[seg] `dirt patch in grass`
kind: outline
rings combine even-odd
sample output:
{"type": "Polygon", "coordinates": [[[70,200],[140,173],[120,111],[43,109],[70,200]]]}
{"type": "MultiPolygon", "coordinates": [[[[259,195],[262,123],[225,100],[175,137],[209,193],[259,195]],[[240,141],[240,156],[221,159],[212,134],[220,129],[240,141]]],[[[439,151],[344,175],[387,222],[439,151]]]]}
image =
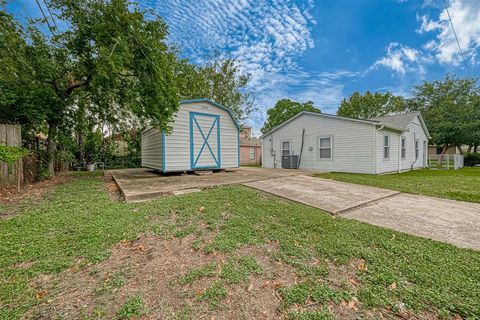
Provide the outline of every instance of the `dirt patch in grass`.
{"type": "Polygon", "coordinates": [[[50,191],[51,187],[56,185],[65,183],[72,180],[73,176],[68,172],[64,172],[58,174],[53,178],[33,183],[25,186],[19,191],[15,188],[0,188],[0,204],[17,204],[23,201],[28,200],[33,200],[40,199],[44,193],[50,191]]]}
{"type": "Polygon", "coordinates": [[[123,201],[124,199],[120,189],[117,184],[114,180],[112,175],[110,171],[105,171],[103,178],[104,180],[106,189],[111,199],[115,201],[123,201]]]}
{"type": "Polygon", "coordinates": [[[100,315],[111,319],[131,297],[141,297],[148,311],[142,318],[153,319],[202,317],[219,319],[238,318],[242,316],[246,318],[273,319],[281,316],[278,309],[279,301],[278,288],[295,284],[298,278],[293,268],[272,258],[273,253],[277,250],[277,244],[273,242],[260,246],[245,247],[230,255],[216,252],[209,254],[191,248],[195,237],[164,239],[157,236],[142,236],[133,242],[124,241],[114,246],[111,256],[107,260],[82,269],[71,268],[55,279],[38,279],[34,282],[35,290],[46,295],[42,302],[27,317],[46,319],[58,317],[65,318],[100,315]],[[258,263],[259,269],[243,278],[239,276],[238,281],[230,280],[232,275],[222,275],[225,271],[224,265],[246,257],[258,263]],[[200,276],[190,283],[183,282],[182,278],[190,271],[204,267],[211,264],[213,268],[208,276],[200,276]]]}

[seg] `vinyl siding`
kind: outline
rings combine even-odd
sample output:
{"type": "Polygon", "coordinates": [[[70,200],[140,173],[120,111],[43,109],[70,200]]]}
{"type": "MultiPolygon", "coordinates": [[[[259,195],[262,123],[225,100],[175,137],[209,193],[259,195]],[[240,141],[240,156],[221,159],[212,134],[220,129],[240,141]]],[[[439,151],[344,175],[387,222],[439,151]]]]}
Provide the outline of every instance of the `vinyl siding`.
{"type": "Polygon", "coordinates": [[[155,169],[162,170],[162,134],[160,130],[154,129],[150,129],[142,133],[141,138],[141,161],[142,167],[146,167],[155,169]]]}
{"type": "Polygon", "coordinates": [[[377,160],[377,173],[385,173],[403,171],[411,170],[412,163],[414,169],[422,168],[427,166],[427,161],[426,156],[427,150],[424,149],[424,141],[428,147],[428,138],[424,130],[418,117],[415,117],[407,127],[407,131],[401,133],[394,131],[384,129],[379,131],[377,137],[377,160]],[[383,135],[388,133],[391,137],[391,154],[389,160],[383,159],[383,135]],[[402,159],[401,156],[401,137],[405,137],[406,157],[402,159]],[[419,155],[417,161],[415,161],[415,142],[416,138],[419,142],[419,155]]]}
{"type": "Polygon", "coordinates": [[[399,170],[399,140],[401,133],[396,131],[385,129],[377,131],[377,173],[384,173],[395,172],[399,170]],[[389,158],[384,158],[384,136],[388,135],[390,139],[390,154],[389,158]]]}
{"type": "Polygon", "coordinates": [[[304,145],[300,168],[324,171],[353,172],[356,173],[375,173],[375,153],[374,148],[375,126],[371,124],[358,122],[335,118],[330,118],[307,114],[304,114],[263,138],[263,156],[262,161],[264,167],[274,167],[281,168],[281,142],[287,140],[291,141],[291,148],[294,154],[300,154],[302,135],[302,130],[305,129],[305,136],[304,145]],[[319,159],[319,137],[331,137],[333,140],[332,159],[319,159]],[[276,156],[272,156],[272,149],[275,155],[276,156]]]}
{"type": "MultiPolygon", "coordinates": [[[[172,129],[171,133],[165,137],[166,149],[166,171],[181,171],[190,170],[190,112],[195,112],[206,113],[220,116],[220,144],[221,168],[229,168],[238,167],[238,131],[234,122],[227,111],[221,109],[207,102],[196,102],[194,103],[182,104],[175,116],[174,121],[171,125],[172,129]]],[[[211,145],[216,147],[216,142],[212,141],[213,145],[211,145]]]]}
{"type": "Polygon", "coordinates": [[[412,163],[414,168],[421,168],[427,166],[427,160],[426,158],[428,150],[428,139],[418,117],[416,117],[408,126],[409,131],[404,133],[406,140],[406,159],[401,159],[401,166],[402,170],[410,170],[412,163]],[[415,163],[415,146],[414,142],[417,138],[419,142],[419,157],[415,163]],[[427,146],[427,150],[424,150],[424,141],[426,141],[427,146]]]}

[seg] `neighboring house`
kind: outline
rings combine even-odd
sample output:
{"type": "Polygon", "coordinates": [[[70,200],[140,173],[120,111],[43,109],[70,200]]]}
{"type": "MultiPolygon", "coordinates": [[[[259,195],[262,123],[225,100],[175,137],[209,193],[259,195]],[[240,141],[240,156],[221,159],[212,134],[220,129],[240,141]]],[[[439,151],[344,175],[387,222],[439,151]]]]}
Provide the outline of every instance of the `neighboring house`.
{"type": "Polygon", "coordinates": [[[430,136],[421,114],[417,112],[401,114],[366,120],[347,118],[321,113],[313,113],[304,111],[280,125],[261,137],[262,143],[262,167],[277,168],[286,167],[290,156],[299,163],[299,168],[326,171],[346,172],[376,174],[408,170],[412,168],[421,168],[427,166],[427,149],[430,136]]]}
{"type": "Polygon", "coordinates": [[[191,100],[181,101],[178,111],[174,114],[174,121],[168,125],[172,128],[170,133],[152,128],[148,128],[142,132],[141,141],[141,148],[142,166],[159,170],[163,172],[175,172],[192,171],[204,169],[222,169],[239,167],[239,133],[240,127],[230,110],[208,99],[191,100]]]}
{"type": "MultiPolygon", "coordinates": [[[[433,145],[429,145],[428,150],[428,155],[431,156],[437,155],[441,155],[443,151],[443,147],[441,146],[433,145]]],[[[460,154],[460,153],[457,149],[457,147],[450,147],[446,152],[446,154],[451,155],[460,154]]]]}
{"type": "Polygon", "coordinates": [[[252,128],[247,126],[242,126],[242,130],[240,133],[240,164],[244,165],[261,164],[261,141],[257,138],[252,135],[252,128]]]}

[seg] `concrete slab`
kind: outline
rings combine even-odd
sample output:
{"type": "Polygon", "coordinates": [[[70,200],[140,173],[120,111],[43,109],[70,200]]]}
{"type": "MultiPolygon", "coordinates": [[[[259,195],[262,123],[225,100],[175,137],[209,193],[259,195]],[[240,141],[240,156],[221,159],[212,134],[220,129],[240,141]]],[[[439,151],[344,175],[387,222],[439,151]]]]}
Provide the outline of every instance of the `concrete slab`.
{"type": "Polygon", "coordinates": [[[285,177],[273,179],[244,183],[247,186],[298,202],[318,208],[333,214],[337,214],[361,206],[398,194],[399,192],[395,191],[365,186],[312,177],[304,175],[296,175],[298,176],[285,177]]]}
{"type": "Polygon", "coordinates": [[[423,196],[402,193],[396,196],[373,203],[341,214],[342,217],[349,218],[411,234],[436,240],[452,244],[460,247],[480,250],[480,204],[423,196]]]}
{"type": "Polygon", "coordinates": [[[208,175],[182,174],[170,174],[164,175],[153,170],[145,169],[134,169],[112,170],[111,172],[113,177],[120,188],[125,200],[128,202],[148,200],[157,197],[165,195],[180,194],[182,190],[192,190],[225,185],[282,177],[292,176],[302,174],[306,174],[306,171],[281,169],[273,169],[250,167],[243,167],[236,169],[228,170],[224,172],[217,172],[208,175]]]}

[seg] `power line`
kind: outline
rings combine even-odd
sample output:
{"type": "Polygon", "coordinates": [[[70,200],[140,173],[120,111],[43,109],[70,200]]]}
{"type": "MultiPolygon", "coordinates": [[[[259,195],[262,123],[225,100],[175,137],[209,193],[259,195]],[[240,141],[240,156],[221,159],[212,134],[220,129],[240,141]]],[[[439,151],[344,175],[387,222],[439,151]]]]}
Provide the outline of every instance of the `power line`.
{"type": "Polygon", "coordinates": [[[35,0],[41,12],[41,13],[43,16],[46,22],[49,29],[53,36],[55,36],[55,34],[51,25],[49,21],[46,16],[44,11],[38,0],[35,0]]]}
{"type": "Polygon", "coordinates": [[[462,57],[464,63],[467,68],[467,62],[464,54],[459,43],[458,37],[453,23],[451,17],[446,1],[447,0],[443,0],[444,5],[451,25],[456,42],[460,53],[462,57]]]}
{"type": "Polygon", "coordinates": [[[43,0],[43,2],[49,13],[50,17],[52,21],[55,26],[55,27],[58,31],[58,27],[51,11],[47,3],[46,4],[46,0],[43,0]]]}

